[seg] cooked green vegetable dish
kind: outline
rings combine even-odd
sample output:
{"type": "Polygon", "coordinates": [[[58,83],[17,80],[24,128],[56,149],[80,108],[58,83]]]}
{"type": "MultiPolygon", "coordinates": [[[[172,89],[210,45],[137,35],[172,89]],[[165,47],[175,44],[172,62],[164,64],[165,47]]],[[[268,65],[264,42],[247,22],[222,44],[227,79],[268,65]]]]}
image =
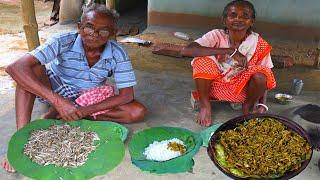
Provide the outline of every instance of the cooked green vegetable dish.
{"type": "Polygon", "coordinates": [[[224,168],[236,176],[244,178],[246,177],[259,178],[275,178],[283,176],[288,171],[293,171],[298,169],[305,160],[310,159],[312,151],[311,147],[306,140],[296,133],[290,130],[277,120],[270,118],[256,118],[245,122],[232,130],[223,131],[218,133],[219,141],[215,146],[218,163],[224,168]]]}

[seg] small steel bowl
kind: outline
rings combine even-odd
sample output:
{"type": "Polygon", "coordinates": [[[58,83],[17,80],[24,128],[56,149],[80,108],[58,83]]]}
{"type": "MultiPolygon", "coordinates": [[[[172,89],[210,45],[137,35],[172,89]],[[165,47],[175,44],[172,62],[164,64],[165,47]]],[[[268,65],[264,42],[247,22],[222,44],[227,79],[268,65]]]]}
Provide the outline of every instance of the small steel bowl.
{"type": "Polygon", "coordinates": [[[292,96],[288,94],[279,93],[275,95],[275,99],[277,103],[285,105],[285,104],[289,104],[293,99],[293,96],[292,96]]]}

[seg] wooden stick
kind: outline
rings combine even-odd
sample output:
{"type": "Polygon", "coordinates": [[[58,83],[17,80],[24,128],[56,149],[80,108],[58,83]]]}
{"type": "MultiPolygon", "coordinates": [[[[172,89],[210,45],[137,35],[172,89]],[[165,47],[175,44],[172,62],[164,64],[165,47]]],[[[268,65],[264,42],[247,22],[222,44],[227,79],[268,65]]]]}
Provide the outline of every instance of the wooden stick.
{"type": "Polygon", "coordinates": [[[320,42],[318,39],[318,43],[316,51],[316,56],[315,60],[314,65],[315,68],[320,69],[320,42]]]}
{"type": "Polygon", "coordinates": [[[34,1],[32,0],[21,0],[21,5],[23,22],[23,26],[25,33],[27,41],[29,51],[31,51],[40,45],[38,31],[38,25],[36,19],[35,12],[34,1]]]}

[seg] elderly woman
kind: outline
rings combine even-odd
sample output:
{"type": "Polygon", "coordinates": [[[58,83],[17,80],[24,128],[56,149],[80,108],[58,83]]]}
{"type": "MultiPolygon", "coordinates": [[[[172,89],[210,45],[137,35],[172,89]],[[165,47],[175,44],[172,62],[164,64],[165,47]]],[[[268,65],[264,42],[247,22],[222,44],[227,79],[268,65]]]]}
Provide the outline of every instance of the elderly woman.
{"type": "Polygon", "coordinates": [[[252,31],[252,29],[255,19],[255,11],[254,7],[250,2],[243,0],[237,0],[229,3],[224,9],[222,17],[223,21],[224,29],[214,29],[180,51],[182,56],[197,57],[192,61],[193,73],[193,77],[195,81],[200,100],[200,111],[196,121],[203,126],[209,126],[212,124],[211,109],[209,98],[233,102],[238,102],[242,103],[243,114],[247,114],[251,112],[264,112],[268,109],[265,104],[266,98],[266,91],[275,87],[276,83],[271,69],[273,65],[270,54],[271,46],[258,34],[252,31]]]}

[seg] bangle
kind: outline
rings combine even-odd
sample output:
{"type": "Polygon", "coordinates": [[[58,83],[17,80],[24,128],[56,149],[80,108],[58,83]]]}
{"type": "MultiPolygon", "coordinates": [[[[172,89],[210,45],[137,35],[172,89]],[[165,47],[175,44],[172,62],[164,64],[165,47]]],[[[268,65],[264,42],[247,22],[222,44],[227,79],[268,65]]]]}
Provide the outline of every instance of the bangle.
{"type": "Polygon", "coordinates": [[[263,106],[261,107],[265,108],[266,112],[267,111],[269,110],[268,106],[262,103],[260,103],[255,106],[259,107],[257,106],[263,106]]]}
{"type": "Polygon", "coordinates": [[[231,57],[233,57],[235,55],[238,50],[236,47],[234,51],[230,56],[231,57]]]}

